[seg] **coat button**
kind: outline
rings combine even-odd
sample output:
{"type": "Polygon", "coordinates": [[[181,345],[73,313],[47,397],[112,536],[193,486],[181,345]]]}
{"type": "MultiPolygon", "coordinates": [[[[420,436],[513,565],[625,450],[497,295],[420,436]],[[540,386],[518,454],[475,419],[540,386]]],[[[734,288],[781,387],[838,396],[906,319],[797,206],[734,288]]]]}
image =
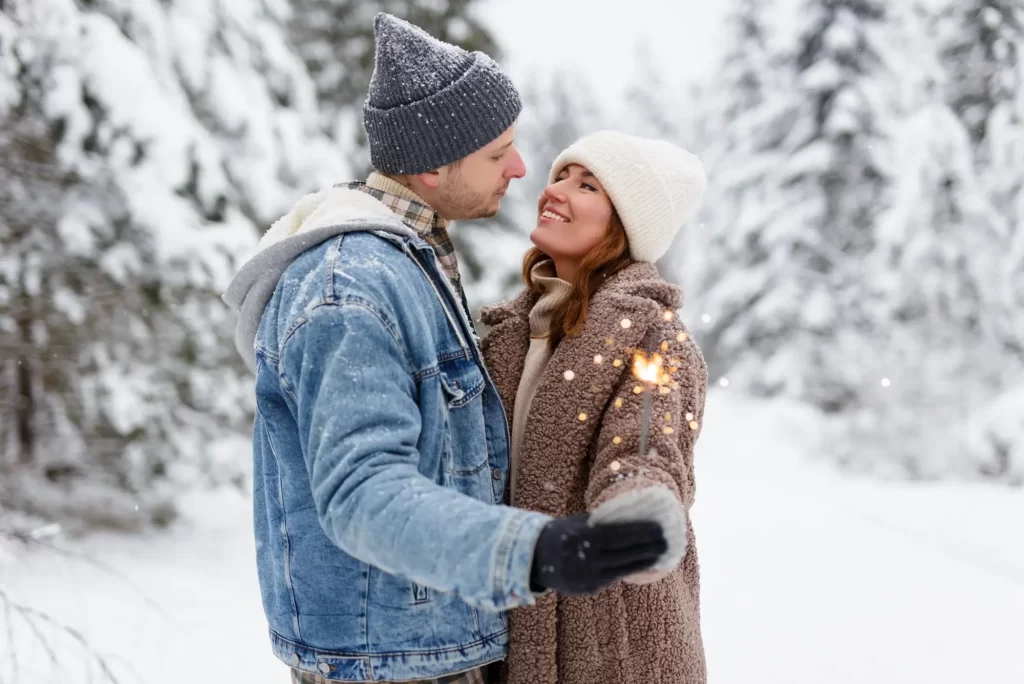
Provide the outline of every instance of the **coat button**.
{"type": "Polygon", "coordinates": [[[499,468],[496,468],[492,469],[492,478],[496,481],[500,480],[502,477],[502,472],[499,468]]]}

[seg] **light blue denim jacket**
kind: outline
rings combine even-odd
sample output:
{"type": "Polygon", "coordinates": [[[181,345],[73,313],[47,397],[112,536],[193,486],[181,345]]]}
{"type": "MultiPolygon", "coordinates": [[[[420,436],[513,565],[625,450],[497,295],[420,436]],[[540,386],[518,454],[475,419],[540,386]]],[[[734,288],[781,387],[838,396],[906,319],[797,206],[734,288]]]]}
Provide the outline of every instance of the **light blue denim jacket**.
{"type": "Polygon", "coordinates": [[[274,651],[285,663],[341,681],[415,680],[455,673],[503,658],[507,649],[507,609],[533,603],[528,576],[536,539],[549,517],[501,505],[508,468],[508,428],[499,397],[486,371],[472,329],[430,246],[378,201],[356,190],[334,188],[306,198],[268,231],[223,298],[240,313],[236,344],[256,376],[257,413],[254,430],[254,521],[259,582],[274,651]]]}

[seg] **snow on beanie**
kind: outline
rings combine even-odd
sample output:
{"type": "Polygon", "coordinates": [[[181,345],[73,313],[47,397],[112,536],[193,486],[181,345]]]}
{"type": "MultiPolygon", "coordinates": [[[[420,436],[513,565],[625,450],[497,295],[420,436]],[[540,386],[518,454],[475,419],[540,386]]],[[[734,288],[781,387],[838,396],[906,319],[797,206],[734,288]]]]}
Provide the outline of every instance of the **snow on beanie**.
{"type": "Polygon", "coordinates": [[[702,163],[695,155],[669,142],[629,135],[615,131],[605,130],[583,137],[558,155],[551,168],[548,182],[553,182],[565,167],[574,163],[585,167],[596,176],[608,194],[624,226],[630,248],[630,256],[636,261],[655,262],[665,254],[682,225],[690,218],[699,205],[707,184],[707,178],[702,163]]]}
{"type": "Polygon", "coordinates": [[[367,98],[363,105],[363,121],[370,147],[372,166],[383,173],[414,174],[434,170],[458,160],[492,142],[515,122],[521,112],[521,101],[515,86],[490,57],[479,51],[469,52],[434,38],[418,27],[386,13],[377,13],[374,23],[376,45],[374,69],[367,98]]]}

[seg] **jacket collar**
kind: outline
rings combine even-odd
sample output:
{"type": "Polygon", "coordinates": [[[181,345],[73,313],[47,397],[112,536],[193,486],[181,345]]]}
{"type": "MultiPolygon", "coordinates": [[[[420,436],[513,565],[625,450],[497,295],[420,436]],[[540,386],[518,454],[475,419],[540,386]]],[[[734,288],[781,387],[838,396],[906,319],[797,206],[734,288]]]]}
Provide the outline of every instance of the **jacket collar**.
{"type": "MultiPolygon", "coordinates": [[[[679,288],[663,279],[653,264],[646,262],[636,262],[617,273],[600,286],[592,299],[591,308],[614,308],[615,304],[634,306],[641,300],[650,301],[664,309],[677,311],[682,305],[682,294],[679,288]]],[[[527,319],[531,310],[539,297],[538,293],[525,289],[515,297],[482,310],[481,315],[483,322],[491,327],[496,326],[510,319],[527,319]]]]}

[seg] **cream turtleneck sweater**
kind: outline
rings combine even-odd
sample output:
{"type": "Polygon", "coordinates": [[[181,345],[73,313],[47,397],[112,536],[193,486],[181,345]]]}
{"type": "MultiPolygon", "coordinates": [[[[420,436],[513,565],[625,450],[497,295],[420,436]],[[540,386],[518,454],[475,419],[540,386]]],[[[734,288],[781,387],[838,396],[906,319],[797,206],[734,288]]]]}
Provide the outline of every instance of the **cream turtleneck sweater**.
{"type": "Polygon", "coordinates": [[[550,259],[537,264],[532,271],[534,281],[541,287],[541,295],[529,314],[530,330],[530,343],[514,404],[511,447],[510,482],[511,501],[515,501],[517,475],[520,453],[531,406],[538,385],[553,351],[549,344],[553,314],[572,294],[572,284],[556,277],[554,264],[550,259]]]}

